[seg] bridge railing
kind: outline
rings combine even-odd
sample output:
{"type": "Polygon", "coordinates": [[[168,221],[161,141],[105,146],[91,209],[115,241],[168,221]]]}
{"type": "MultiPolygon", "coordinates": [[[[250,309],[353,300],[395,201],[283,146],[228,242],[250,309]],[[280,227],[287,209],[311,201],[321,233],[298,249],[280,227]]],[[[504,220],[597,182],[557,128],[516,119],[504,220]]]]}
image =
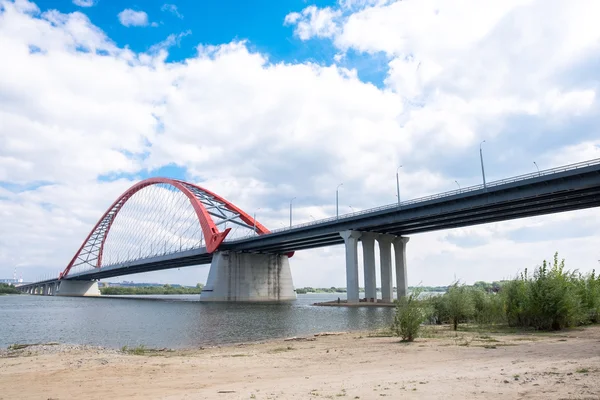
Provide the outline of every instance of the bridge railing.
{"type": "MultiPolygon", "coordinates": [[[[483,184],[479,184],[462,188],[400,202],[367,209],[332,217],[312,221],[287,227],[274,229],[270,231],[271,234],[309,226],[313,226],[338,220],[347,219],[362,215],[402,207],[438,199],[476,191],[485,189],[483,184]]],[[[591,160],[543,170],[485,183],[487,188],[500,186],[506,184],[558,173],[587,167],[600,164],[600,158],[591,160]]],[[[225,241],[230,242],[247,239],[253,235],[248,235],[247,237],[237,238],[225,241]]]]}

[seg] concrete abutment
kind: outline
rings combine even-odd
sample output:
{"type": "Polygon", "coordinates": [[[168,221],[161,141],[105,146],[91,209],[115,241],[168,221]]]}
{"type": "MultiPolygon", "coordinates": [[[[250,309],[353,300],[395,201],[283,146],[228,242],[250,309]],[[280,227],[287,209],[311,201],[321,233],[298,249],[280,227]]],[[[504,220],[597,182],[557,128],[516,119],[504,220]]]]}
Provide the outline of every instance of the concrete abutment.
{"type": "Polygon", "coordinates": [[[56,296],[69,296],[78,297],[99,296],[101,295],[97,281],[89,281],[67,280],[61,280],[54,284],[54,288],[53,293],[56,296]]]}
{"type": "Polygon", "coordinates": [[[206,285],[200,296],[200,301],[235,302],[286,302],[296,300],[296,294],[294,290],[288,255],[275,254],[259,254],[224,251],[214,253],[206,285]]]}

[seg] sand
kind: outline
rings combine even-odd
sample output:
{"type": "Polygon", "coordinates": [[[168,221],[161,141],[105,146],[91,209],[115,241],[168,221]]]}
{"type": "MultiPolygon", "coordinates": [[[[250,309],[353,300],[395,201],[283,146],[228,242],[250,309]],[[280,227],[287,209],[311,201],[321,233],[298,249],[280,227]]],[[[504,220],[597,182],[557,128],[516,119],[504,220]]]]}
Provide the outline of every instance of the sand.
{"type": "Polygon", "coordinates": [[[149,352],[139,355],[92,347],[59,345],[35,346],[15,351],[0,352],[0,399],[292,399],[379,399],[383,397],[394,399],[600,399],[600,326],[547,334],[510,334],[471,332],[451,333],[448,327],[438,328],[433,337],[419,339],[412,343],[401,343],[395,337],[373,337],[368,333],[346,333],[338,335],[311,337],[296,341],[273,340],[267,343],[247,344],[215,348],[149,352]]]}

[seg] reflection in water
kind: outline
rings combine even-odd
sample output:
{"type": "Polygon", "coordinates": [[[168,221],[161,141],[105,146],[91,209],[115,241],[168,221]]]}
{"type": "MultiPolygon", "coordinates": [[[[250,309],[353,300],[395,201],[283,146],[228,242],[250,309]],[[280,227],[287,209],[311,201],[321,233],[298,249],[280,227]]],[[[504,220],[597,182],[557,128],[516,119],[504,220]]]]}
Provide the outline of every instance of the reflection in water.
{"type": "Polygon", "coordinates": [[[197,296],[139,296],[145,299],[43,297],[39,296],[0,296],[0,348],[15,343],[56,342],[97,345],[109,347],[134,346],[141,344],[152,347],[181,348],[264,340],[274,338],[305,335],[326,331],[366,330],[387,326],[391,323],[394,309],[390,308],[367,308],[323,307],[310,306],[315,302],[335,300],[340,294],[299,294],[297,302],[282,305],[260,304],[200,303],[197,296]]]}

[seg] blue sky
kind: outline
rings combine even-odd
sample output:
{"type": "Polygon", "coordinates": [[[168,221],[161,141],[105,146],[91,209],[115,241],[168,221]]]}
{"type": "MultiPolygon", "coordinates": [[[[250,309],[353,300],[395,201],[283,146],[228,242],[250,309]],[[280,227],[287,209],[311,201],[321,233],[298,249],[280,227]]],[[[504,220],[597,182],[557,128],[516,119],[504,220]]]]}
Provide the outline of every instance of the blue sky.
{"type": "MultiPolygon", "coordinates": [[[[248,2],[234,0],[212,1],[182,1],[170,2],[150,0],[142,2],[119,2],[99,0],[91,7],[80,7],[68,1],[60,1],[43,0],[36,3],[42,11],[56,9],[62,12],[83,12],[120,47],[128,47],[137,52],[147,51],[154,45],[165,40],[169,35],[190,32],[175,46],[169,49],[168,61],[180,61],[195,55],[197,44],[216,45],[237,40],[247,40],[250,48],[267,55],[272,62],[303,62],[307,61],[323,64],[331,64],[337,51],[330,41],[318,39],[303,41],[293,35],[294,27],[284,24],[285,16],[294,11],[302,9],[309,4],[303,0],[272,1],[264,0],[248,2]],[[152,29],[126,27],[121,24],[117,16],[124,9],[146,12],[152,29]]],[[[356,68],[363,79],[381,85],[387,69],[386,63],[351,51],[346,64],[356,68]]],[[[336,1],[311,1],[310,4],[319,7],[330,7],[336,5],[336,1]]]]}
{"type": "MultiPolygon", "coordinates": [[[[301,223],[335,214],[335,188],[341,181],[340,209],[347,212],[396,202],[395,172],[399,164],[402,200],[438,193],[480,183],[479,144],[482,140],[488,181],[535,171],[534,160],[541,169],[600,157],[600,112],[599,91],[600,28],[594,18],[600,4],[592,0],[571,1],[511,0],[489,4],[475,0],[382,1],[372,0],[306,1],[151,1],[137,2],[91,1],[0,0],[0,60],[0,95],[0,276],[10,276],[16,265],[25,276],[62,270],[90,229],[115,198],[138,180],[159,175],[191,180],[224,196],[251,214],[258,211],[262,223],[273,229],[287,224],[289,200],[294,197],[294,221],[301,223]]],[[[584,211],[413,236],[409,245],[409,284],[448,284],[455,276],[466,281],[499,279],[536,264],[559,250],[574,269],[589,270],[597,266],[600,229],[594,210],[584,211]]],[[[296,285],[344,286],[342,247],[299,252],[291,264],[296,285]]],[[[130,277],[126,279],[194,284],[206,278],[207,266],[130,277]]]]}

